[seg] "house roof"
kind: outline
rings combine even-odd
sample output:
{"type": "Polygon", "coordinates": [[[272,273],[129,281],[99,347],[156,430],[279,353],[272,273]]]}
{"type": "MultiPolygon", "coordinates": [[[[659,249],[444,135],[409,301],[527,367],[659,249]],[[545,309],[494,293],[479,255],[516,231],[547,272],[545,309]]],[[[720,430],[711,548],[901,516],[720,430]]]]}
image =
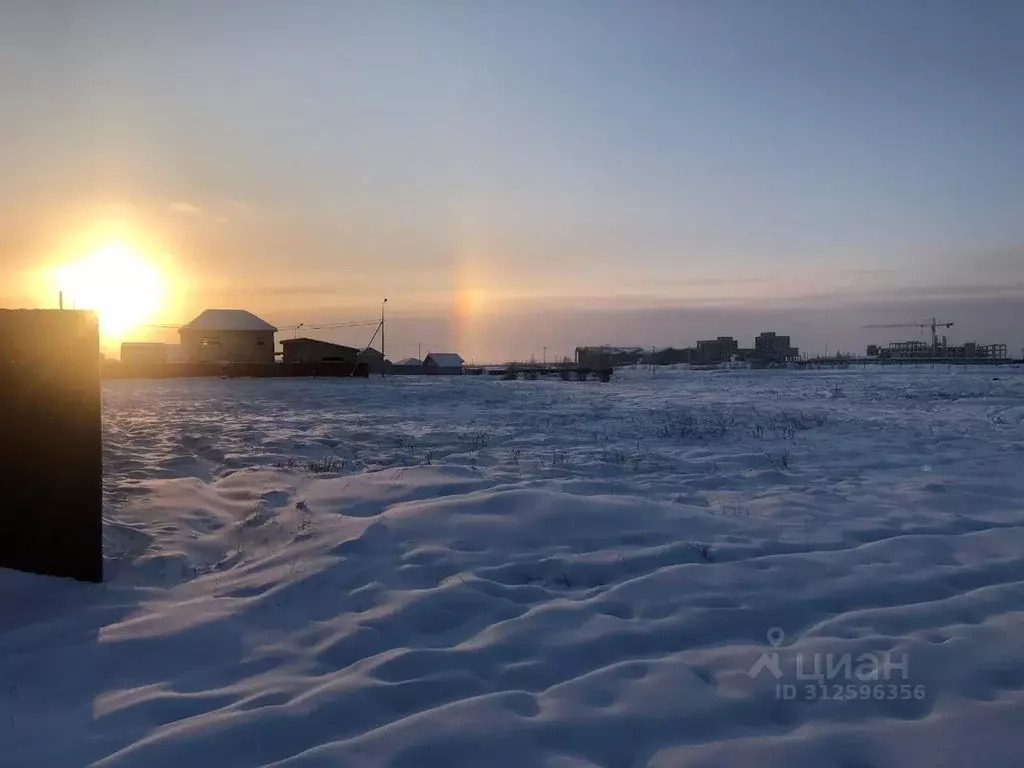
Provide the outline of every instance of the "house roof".
{"type": "Polygon", "coordinates": [[[418,358],[409,357],[394,363],[394,365],[401,366],[421,366],[421,362],[418,358]]]}
{"type": "Polygon", "coordinates": [[[179,330],[211,331],[254,331],[275,332],[279,330],[255,315],[245,310],[215,309],[207,309],[194,319],[179,330]]]}
{"type": "Polygon", "coordinates": [[[314,339],[306,337],[298,337],[290,339],[283,339],[279,342],[282,346],[286,346],[297,343],[312,343],[320,345],[325,345],[333,348],[355,352],[360,352],[356,348],[349,346],[319,339],[314,339]]]}
{"type": "Polygon", "coordinates": [[[465,362],[457,353],[429,353],[424,360],[424,364],[428,361],[435,363],[438,367],[447,368],[461,367],[465,362]]]}

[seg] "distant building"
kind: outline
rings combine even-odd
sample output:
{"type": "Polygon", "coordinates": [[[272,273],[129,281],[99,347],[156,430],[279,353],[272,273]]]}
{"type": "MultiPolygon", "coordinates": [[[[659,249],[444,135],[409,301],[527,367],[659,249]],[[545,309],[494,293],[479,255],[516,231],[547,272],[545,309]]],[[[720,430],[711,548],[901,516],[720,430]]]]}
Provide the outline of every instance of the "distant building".
{"type": "Polygon", "coordinates": [[[458,354],[452,353],[429,353],[424,359],[422,364],[423,372],[427,374],[440,375],[461,375],[463,371],[464,360],[458,354]]]}
{"type": "Polygon", "coordinates": [[[120,352],[120,359],[123,364],[165,364],[171,361],[172,355],[168,344],[156,342],[122,342],[120,352]]]}
{"type": "Polygon", "coordinates": [[[650,348],[606,346],[591,346],[577,347],[575,351],[576,365],[582,368],[598,369],[637,364],[645,355],[650,353],[650,348]]]}
{"type": "Polygon", "coordinates": [[[203,312],[191,322],[179,329],[183,359],[190,362],[269,363],[274,363],[276,328],[248,311],[240,310],[209,309],[203,312]]]}
{"type": "Polygon", "coordinates": [[[642,362],[646,364],[655,365],[666,365],[692,363],[696,357],[696,350],[693,348],[676,348],[668,347],[654,350],[645,354],[642,362]]]}
{"type": "Polygon", "coordinates": [[[950,345],[946,337],[942,337],[937,347],[933,348],[931,344],[921,341],[891,342],[886,349],[871,344],[867,349],[870,357],[874,349],[879,358],[886,359],[1005,359],[1008,354],[1007,345],[1003,344],[982,345],[975,342],[966,342],[962,345],[950,345]]]}
{"type": "Polygon", "coordinates": [[[283,362],[310,364],[315,363],[340,362],[356,364],[360,350],[352,347],[311,338],[282,339],[281,344],[283,351],[283,362]]]}
{"type": "Polygon", "coordinates": [[[1005,359],[1007,355],[1007,344],[980,345],[975,342],[967,342],[962,346],[951,346],[944,343],[939,350],[940,356],[948,358],[963,359],[1005,359]]]}
{"type": "Polygon", "coordinates": [[[886,357],[897,359],[920,358],[927,358],[934,355],[931,345],[922,341],[916,341],[894,342],[889,343],[886,357]]]}
{"type": "Polygon", "coordinates": [[[713,340],[702,340],[697,342],[696,353],[694,362],[703,363],[716,363],[729,361],[739,350],[739,345],[737,340],[730,336],[721,336],[713,340]]]}
{"type": "Polygon", "coordinates": [[[371,348],[359,351],[358,358],[358,362],[367,364],[368,370],[372,373],[379,373],[389,371],[391,367],[391,363],[385,359],[384,355],[379,351],[371,348]]]}
{"type": "Polygon", "coordinates": [[[983,352],[983,357],[998,359],[1006,359],[1008,356],[1008,349],[1006,344],[991,344],[980,348],[983,352]]]}
{"type": "Polygon", "coordinates": [[[774,332],[763,332],[755,338],[754,356],[762,359],[771,360],[786,360],[795,358],[799,356],[799,350],[791,346],[791,338],[787,335],[779,335],[774,332]]]}
{"type": "Polygon", "coordinates": [[[422,361],[413,357],[409,357],[394,363],[389,367],[389,372],[396,375],[421,374],[424,372],[422,361]]]}
{"type": "Polygon", "coordinates": [[[611,367],[613,365],[612,358],[612,354],[609,347],[598,347],[584,346],[575,348],[575,362],[577,366],[595,368],[611,367]]]}

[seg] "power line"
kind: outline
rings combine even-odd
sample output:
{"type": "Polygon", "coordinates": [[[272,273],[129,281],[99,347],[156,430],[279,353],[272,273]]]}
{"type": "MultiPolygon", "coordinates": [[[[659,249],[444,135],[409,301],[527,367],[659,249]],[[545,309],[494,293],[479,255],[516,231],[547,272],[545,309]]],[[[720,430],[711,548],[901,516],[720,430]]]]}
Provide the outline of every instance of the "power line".
{"type": "MultiPolygon", "coordinates": [[[[361,321],[335,322],[314,325],[302,323],[294,325],[277,326],[279,331],[285,331],[298,330],[299,328],[313,330],[326,330],[357,327],[362,327],[378,325],[380,320],[359,320],[361,321]]],[[[186,323],[179,324],[145,324],[141,327],[156,329],[177,330],[188,325],[186,323]]]]}
{"type": "Polygon", "coordinates": [[[278,330],[296,330],[300,328],[314,330],[324,330],[344,328],[357,327],[374,326],[379,324],[380,320],[368,320],[364,321],[356,321],[340,323],[332,323],[320,325],[301,324],[293,326],[279,326],[278,330]]]}

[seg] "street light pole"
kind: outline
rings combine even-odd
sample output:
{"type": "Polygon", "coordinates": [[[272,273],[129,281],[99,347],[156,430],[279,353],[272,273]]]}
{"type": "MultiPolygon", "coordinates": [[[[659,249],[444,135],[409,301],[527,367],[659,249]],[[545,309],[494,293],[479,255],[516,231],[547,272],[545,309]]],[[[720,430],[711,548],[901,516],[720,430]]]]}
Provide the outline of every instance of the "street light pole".
{"type": "Polygon", "coordinates": [[[384,318],[384,307],[387,302],[387,298],[384,298],[381,307],[381,370],[382,376],[385,375],[385,363],[384,340],[384,327],[385,323],[384,318]]]}

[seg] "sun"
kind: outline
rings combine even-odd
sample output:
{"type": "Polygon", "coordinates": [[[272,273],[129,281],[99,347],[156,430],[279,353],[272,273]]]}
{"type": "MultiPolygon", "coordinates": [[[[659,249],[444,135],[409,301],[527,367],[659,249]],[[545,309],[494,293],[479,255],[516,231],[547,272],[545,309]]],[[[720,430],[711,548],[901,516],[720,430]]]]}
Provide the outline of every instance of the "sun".
{"type": "Polygon", "coordinates": [[[64,307],[93,310],[97,313],[101,337],[108,341],[122,340],[129,334],[150,320],[160,307],[164,292],[163,281],[159,272],[130,247],[122,244],[112,244],[100,247],[77,262],[58,270],[58,282],[64,297],[64,307]]]}

